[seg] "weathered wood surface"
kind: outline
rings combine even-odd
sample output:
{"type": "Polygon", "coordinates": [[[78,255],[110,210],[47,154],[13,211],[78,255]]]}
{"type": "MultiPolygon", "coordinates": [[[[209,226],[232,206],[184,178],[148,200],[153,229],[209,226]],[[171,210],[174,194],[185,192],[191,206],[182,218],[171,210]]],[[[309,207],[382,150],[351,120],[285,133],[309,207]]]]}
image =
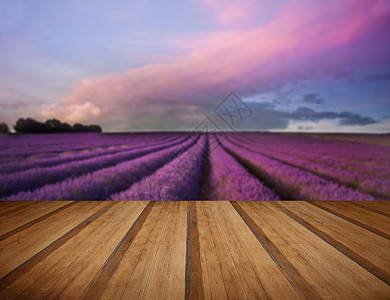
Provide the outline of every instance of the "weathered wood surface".
{"type": "Polygon", "coordinates": [[[390,202],[314,202],[292,201],[270,202],[227,202],[223,201],[163,202],[132,201],[126,202],[4,202],[0,203],[0,299],[234,299],[390,299],[390,202]]]}

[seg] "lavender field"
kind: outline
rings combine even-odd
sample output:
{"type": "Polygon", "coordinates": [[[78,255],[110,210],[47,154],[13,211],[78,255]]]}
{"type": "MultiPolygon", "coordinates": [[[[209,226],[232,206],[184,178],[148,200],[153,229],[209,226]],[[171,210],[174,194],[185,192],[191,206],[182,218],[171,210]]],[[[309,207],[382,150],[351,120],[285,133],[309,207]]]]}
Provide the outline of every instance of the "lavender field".
{"type": "Polygon", "coordinates": [[[87,133],[83,134],[60,134],[0,136],[0,199],[9,201],[26,200],[239,200],[390,200],[390,135],[316,134],[244,133],[149,133],[107,134],[87,133]]]}

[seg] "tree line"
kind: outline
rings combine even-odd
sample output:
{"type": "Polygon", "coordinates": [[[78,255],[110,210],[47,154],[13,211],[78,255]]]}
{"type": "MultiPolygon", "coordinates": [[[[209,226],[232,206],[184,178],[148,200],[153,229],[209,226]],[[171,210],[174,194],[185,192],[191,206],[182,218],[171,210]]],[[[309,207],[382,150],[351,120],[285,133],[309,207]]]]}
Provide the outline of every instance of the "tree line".
{"type": "MultiPolygon", "coordinates": [[[[54,133],[91,132],[102,132],[101,126],[97,125],[86,125],[77,123],[72,126],[67,123],[60,121],[56,119],[51,119],[44,122],[40,122],[35,120],[31,118],[19,118],[16,123],[13,127],[16,133],[21,133],[37,134],[44,133],[54,133]]],[[[0,123],[0,133],[10,134],[9,126],[5,123],[0,123]]]]}

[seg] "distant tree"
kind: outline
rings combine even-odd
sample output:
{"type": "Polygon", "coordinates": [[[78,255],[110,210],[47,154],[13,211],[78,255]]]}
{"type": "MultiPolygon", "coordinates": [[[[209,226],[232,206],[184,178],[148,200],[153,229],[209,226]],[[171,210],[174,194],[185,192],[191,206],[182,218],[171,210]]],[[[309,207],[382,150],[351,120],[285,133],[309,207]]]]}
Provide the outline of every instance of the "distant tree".
{"type": "Polygon", "coordinates": [[[88,126],[78,123],[77,123],[73,125],[73,132],[102,132],[102,130],[100,126],[96,125],[86,125],[88,126]]]}
{"type": "Polygon", "coordinates": [[[19,118],[16,123],[14,127],[15,131],[18,133],[44,133],[48,132],[48,131],[43,123],[37,121],[31,118],[19,118]]]}
{"type": "Polygon", "coordinates": [[[60,122],[59,120],[55,119],[50,119],[52,120],[48,120],[44,123],[47,131],[55,133],[59,133],[72,132],[72,128],[69,124],[60,122]]]}
{"type": "Polygon", "coordinates": [[[43,123],[37,121],[31,118],[22,118],[18,119],[14,128],[17,133],[55,133],[78,132],[102,132],[101,126],[95,125],[85,125],[78,123],[74,124],[73,127],[67,123],[63,123],[56,119],[52,119],[48,120],[43,123]]]}
{"type": "Polygon", "coordinates": [[[1,133],[5,134],[9,134],[10,133],[8,125],[5,123],[0,123],[0,135],[1,133]]]}
{"type": "Polygon", "coordinates": [[[79,123],[75,123],[77,124],[74,124],[72,128],[73,132],[86,132],[86,129],[84,125],[79,123]]]}
{"type": "Polygon", "coordinates": [[[88,131],[91,132],[100,132],[98,133],[102,132],[102,128],[98,125],[89,125],[88,127],[88,131]]]}

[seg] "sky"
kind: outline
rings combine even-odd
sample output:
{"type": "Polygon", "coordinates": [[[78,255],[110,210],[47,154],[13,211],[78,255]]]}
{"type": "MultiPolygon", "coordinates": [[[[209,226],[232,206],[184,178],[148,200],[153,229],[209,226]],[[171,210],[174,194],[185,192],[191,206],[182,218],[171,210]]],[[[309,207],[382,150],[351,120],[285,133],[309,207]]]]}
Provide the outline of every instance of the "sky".
{"type": "Polygon", "coordinates": [[[0,122],[6,122],[11,128],[19,117],[31,117],[41,121],[54,118],[70,123],[100,124],[106,132],[127,131],[195,130],[206,121],[217,130],[253,130],[325,132],[358,132],[379,133],[390,132],[390,0],[189,0],[185,1],[159,0],[82,0],[0,0],[0,122]]]}

